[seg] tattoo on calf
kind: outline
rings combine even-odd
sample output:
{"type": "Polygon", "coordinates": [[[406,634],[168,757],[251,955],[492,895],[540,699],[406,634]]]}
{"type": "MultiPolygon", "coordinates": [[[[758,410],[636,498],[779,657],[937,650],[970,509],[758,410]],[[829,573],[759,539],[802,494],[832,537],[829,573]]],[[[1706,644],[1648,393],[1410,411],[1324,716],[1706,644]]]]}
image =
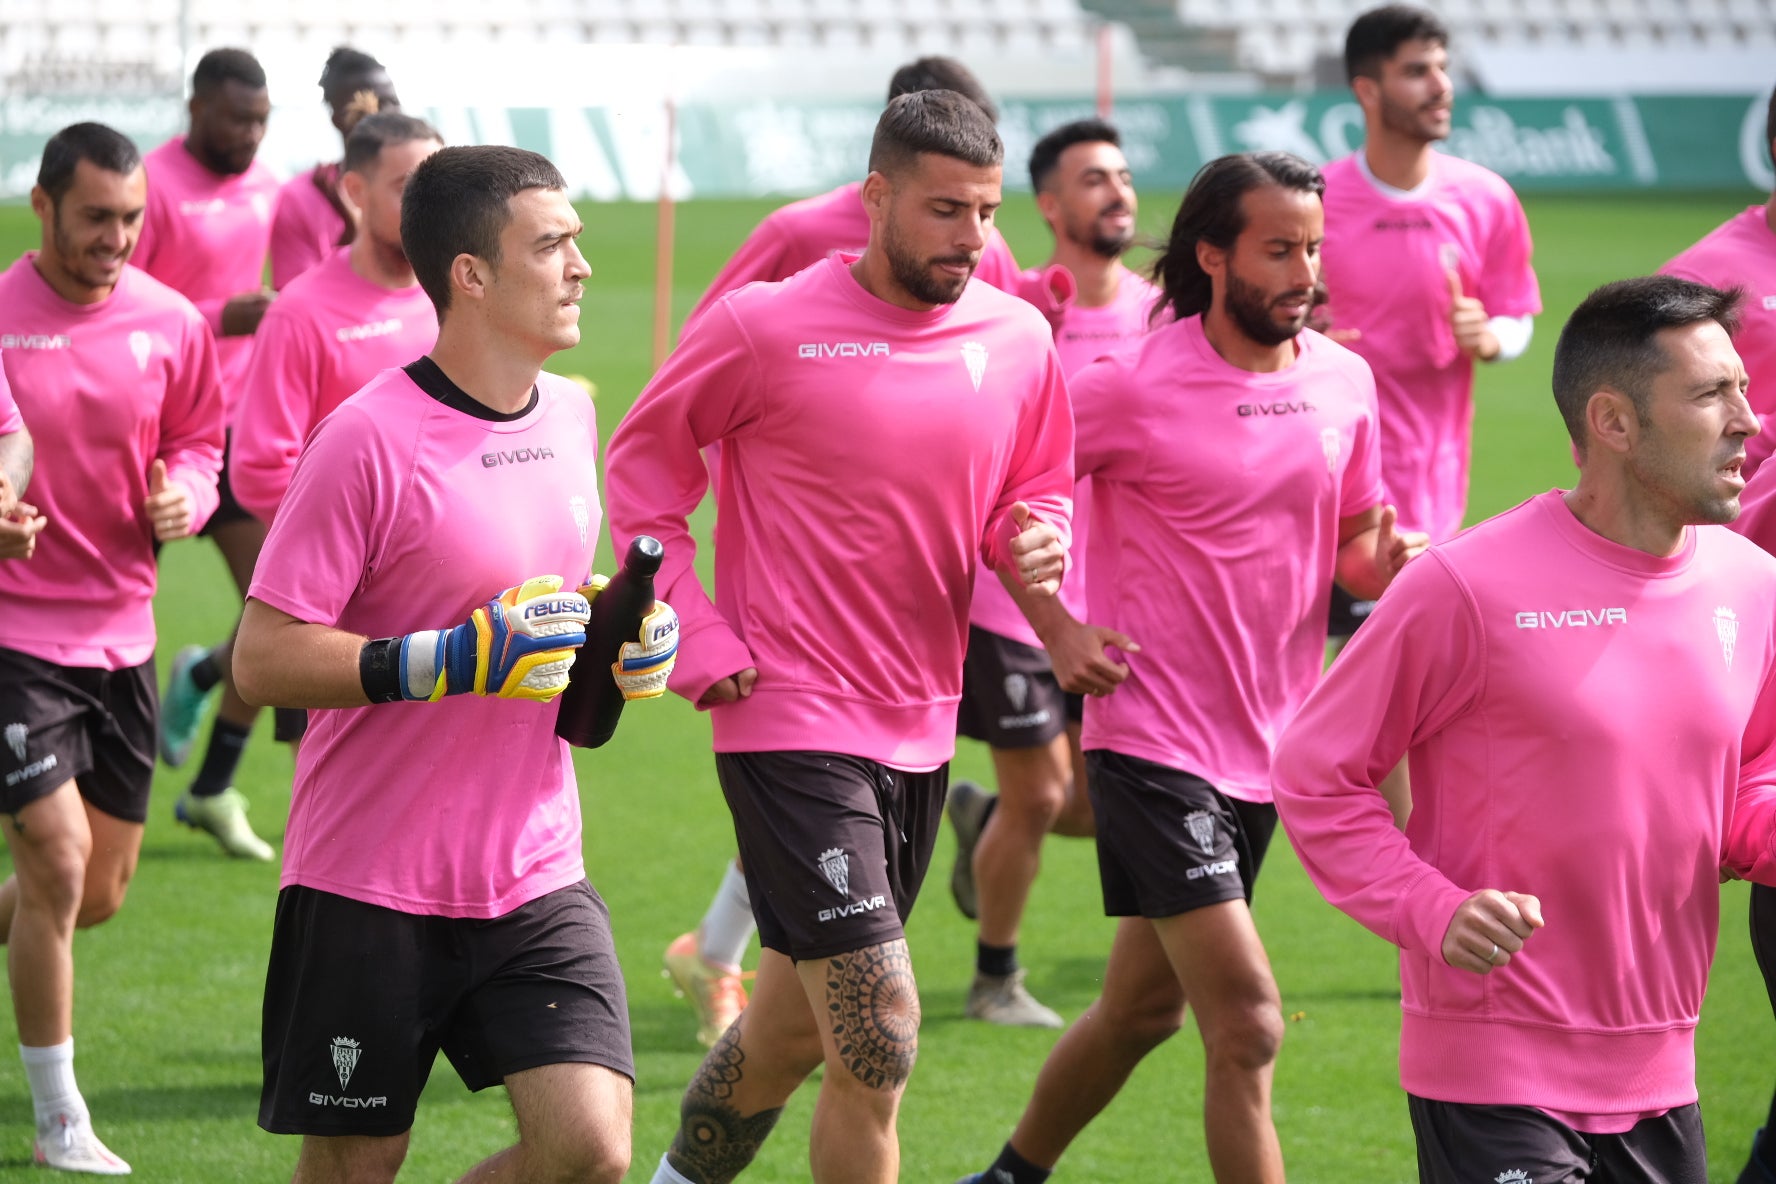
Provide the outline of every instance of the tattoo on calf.
{"type": "Polygon", "coordinates": [[[898,940],[830,959],[827,982],[827,1004],[839,1056],[852,1075],[872,1089],[895,1090],[909,1079],[916,1053],[921,1010],[906,941],[898,940]]]}
{"type": "Polygon", "coordinates": [[[672,1167],[695,1184],[728,1184],[751,1162],[783,1112],[781,1107],[744,1117],[731,1103],[734,1088],[742,1077],[745,1055],[739,1046],[739,1026],[733,1026],[723,1034],[699,1068],[681,1103],[681,1124],[668,1155],[672,1167]]]}

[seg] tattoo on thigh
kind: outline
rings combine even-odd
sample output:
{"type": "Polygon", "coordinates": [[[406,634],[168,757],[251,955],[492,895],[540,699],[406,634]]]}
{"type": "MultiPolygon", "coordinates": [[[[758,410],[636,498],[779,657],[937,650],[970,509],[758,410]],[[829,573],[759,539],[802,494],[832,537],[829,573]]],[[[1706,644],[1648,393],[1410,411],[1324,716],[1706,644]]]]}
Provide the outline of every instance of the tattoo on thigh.
{"type": "Polygon", "coordinates": [[[906,941],[898,940],[830,959],[827,982],[827,1002],[834,1039],[845,1067],[861,1082],[875,1089],[896,1090],[907,1082],[915,1059],[921,1010],[906,941]]]}
{"type": "Polygon", "coordinates": [[[739,1046],[738,1024],[723,1034],[697,1071],[681,1104],[681,1124],[668,1155],[673,1168],[695,1184],[728,1184],[752,1161],[781,1115],[781,1107],[743,1117],[731,1102],[734,1089],[743,1074],[744,1053],[739,1046]]]}

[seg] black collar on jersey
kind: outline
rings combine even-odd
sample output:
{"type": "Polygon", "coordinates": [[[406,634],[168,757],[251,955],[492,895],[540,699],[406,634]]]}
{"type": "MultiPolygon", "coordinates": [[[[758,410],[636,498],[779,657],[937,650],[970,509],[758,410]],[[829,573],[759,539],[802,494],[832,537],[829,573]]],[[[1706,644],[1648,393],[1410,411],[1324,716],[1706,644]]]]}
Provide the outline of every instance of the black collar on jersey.
{"type": "Polygon", "coordinates": [[[405,374],[428,395],[451,409],[488,421],[505,422],[520,419],[535,409],[540,399],[539,390],[533,385],[528,402],[522,409],[511,413],[501,413],[474,399],[448,377],[431,357],[424,356],[403,367],[405,374]]]}

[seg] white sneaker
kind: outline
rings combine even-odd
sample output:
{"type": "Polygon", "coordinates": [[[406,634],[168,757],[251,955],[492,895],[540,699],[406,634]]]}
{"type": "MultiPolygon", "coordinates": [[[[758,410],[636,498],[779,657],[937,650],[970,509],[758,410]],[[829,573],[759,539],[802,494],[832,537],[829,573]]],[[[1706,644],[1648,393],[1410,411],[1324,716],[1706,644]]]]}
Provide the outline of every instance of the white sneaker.
{"type": "Polygon", "coordinates": [[[966,1017],[1004,1026],[1056,1029],[1065,1028],[1065,1022],[1060,1015],[1033,998],[1024,985],[1026,970],[1021,967],[1008,976],[988,976],[977,972],[971,986],[965,1009],[966,1017]]]}
{"type": "Polygon", "coordinates": [[[104,1146],[92,1129],[88,1116],[55,1115],[48,1127],[39,1126],[33,1146],[34,1158],[37,1164],[61,1170],[106,1175],[126,1175],[131,1173],[130,1166],[104,1146]]]}

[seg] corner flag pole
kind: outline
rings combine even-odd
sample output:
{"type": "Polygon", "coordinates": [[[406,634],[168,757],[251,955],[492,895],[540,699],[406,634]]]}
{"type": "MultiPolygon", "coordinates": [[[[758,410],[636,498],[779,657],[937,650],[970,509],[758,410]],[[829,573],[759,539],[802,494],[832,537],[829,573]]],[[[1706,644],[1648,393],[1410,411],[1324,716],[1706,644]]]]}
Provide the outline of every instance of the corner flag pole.
{"type": "Polygon", "coordinates": [[[1112,31],[1108,22],[1099,22],[1096,31],[1097,67],[1097,115],[1103,119],[1109,119],[1113,111],[1113,52],[1112,31]]]}
{"type": "Polygon", "coordinates": [[[671,73],[668,69],[668,87],[664,99],[665,123],[665,143],[657,207],[656,251],[656,272],[653,335],[653,363],[656,370],[663,364],[671,348],[671,331],[675,220],[675,209],[671,189],[676,160],[676,105],[670,82],[671,73]]]}

